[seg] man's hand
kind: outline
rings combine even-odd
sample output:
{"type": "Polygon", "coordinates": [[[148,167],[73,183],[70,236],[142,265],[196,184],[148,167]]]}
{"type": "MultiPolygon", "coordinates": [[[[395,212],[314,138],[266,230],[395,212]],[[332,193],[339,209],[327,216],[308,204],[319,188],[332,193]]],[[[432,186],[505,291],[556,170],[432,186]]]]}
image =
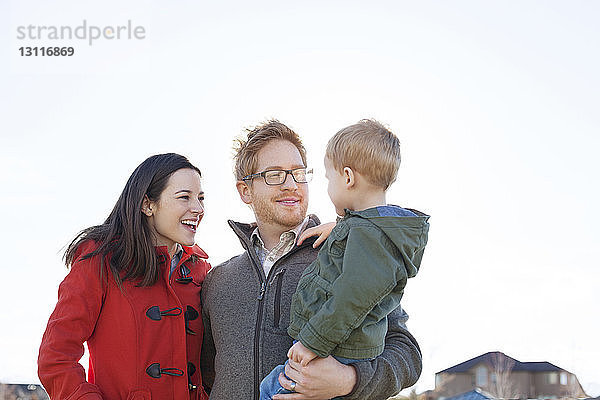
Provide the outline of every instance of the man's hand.
{"type": "Polygon", "coordinates": [[[325,241],[337,223],[331,221],[330,223],[326,223],[304,230],[298,238],[297,245],[300,245],[305,240],[310,237],[315,236],[319,236],[313,244],[313,248],[317,248],[321,243],[325,241]]]}
{"type": "Polygon", "coordinates": [[[287,354],[289,359],[301,364],[302,367],[308,366],[309,362],[318,357],[314,352],[307,348],[298,340],[289,350],[287,354]]]}
{"type": "Polygon", "coordinates": [[[295,393],[289,394],[278,394],[273,397],[274,400],[300,400],[305,399],[320,400],[324,400],[349,394],[353,389],[357,380],[356,370],[350,365],[344,365],[331,356],[324,358],[317,358],[304,367],[298,363],[290,359],[285,368],[285,373],[291,380],[285,378],[282,373],[279,377],[279,382],[285,388],[291,391],[291,385],[292,381],[296,382],[295,393]]]}

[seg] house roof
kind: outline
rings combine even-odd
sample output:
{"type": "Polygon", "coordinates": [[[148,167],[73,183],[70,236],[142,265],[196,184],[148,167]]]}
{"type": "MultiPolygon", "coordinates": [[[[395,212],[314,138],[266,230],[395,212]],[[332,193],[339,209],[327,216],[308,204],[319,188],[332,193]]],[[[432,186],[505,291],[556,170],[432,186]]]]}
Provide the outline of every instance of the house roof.
{"type": "Polygon", "coordinates": [[[441,371],[437,373],[465,373],[469,371],[478,364],[486,364],[491,366],[495,366],[499,364],[512,371],[527,371],[536,372],[559,371],[564,371],[564,370],[548,362],[522,362],[506,355],[501,352],[489,352],[471,359],[441,371]]]}
{"type": "Polygon", "coordinates": [[[446,398],[445,400],[497,400],[490,394],[485,392],[478,388],[467,392],[451,397],[446,398]]]}

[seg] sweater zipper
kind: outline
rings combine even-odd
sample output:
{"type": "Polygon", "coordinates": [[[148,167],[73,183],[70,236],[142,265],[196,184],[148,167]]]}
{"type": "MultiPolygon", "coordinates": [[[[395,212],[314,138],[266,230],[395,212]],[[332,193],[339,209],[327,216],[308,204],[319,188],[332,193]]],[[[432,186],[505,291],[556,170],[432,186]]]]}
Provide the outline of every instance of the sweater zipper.
{"type": "Polygon", "coordinates": [[[254,340],[254,380],[255,384],[254,387],[254,399],[257,400],[259,399],[259,394],[256,390],[260,377],[259,368],[259,362],[258,362],[260,354],[259,344],[260,334],[260,329],[263,311],[263,300],[266,287],[264,280],[261,284],[260,292],[257,298],[259,305],[256,322],[254,340]]]}
{"type": "MultiPolygon", "coordinates": [[[[297,246],[274,263],[265,281],[262,277],[259,267],[250,255],[249,256],[253,264],[257,271],[261,281],[261,287],[257,298],[258,302],[258,307],[254,339],[254,399],[259,400],[259,388],[261,380],[260,377],[260,364],[259,360],[260,354],[260,337],[262,322],[262,318],[264,310],[264,303],[263,301],[266,290],[266,282],[268,282],[271,275],[271,272],[275,270],[277,265],[278,264],[299,250],[310,245],[305,241],[301,246],[297,246]]],[[[245,249],[249,252],[254,250],[251,247],[245,249]]]]}
{"type": "MultiPolygon", "coordinates": [[[[259,396],[260,374],[259,370],[260,364],[259,360],[260,352],[260,333],[262,322],[262,317],[264,310],[264,303],[263,301],[267,283],[270,275],[263,279],[262,267],[259,267],[255,259],[252,255],[253,251],[252,245],[246,240],[241,240],[242,245],[248,254],[248,256],[258,275],[261,283],[261,287],[257,296],[258,304],[257,316],[255,328],[254,343],[254,385],[253,389],[254,393],[254,399],[259,400],[259,396]]],[[[289,252],[276,261],[272,267],[270,272],[276,269],[276,265],[301,249],[310,245],[312,245],[312,241],[305,241],[302,245],[296,246],[289,252]]],[[[232,221],[229,221],[229,224],[240,239],[245,239],[245,236],[239,234],[240,232],[232,221]]]]}
{"type": "Polygon", "coordinates": [[[283,268],[276,273],[271,281],[270,285],[271,287],[276,280],[276,287],[274,303],[274,327],[279,329],[280,320],[281,304],[281,294],[283,275],[285,271],[285,268],[283,268]]]}
{"type": "Polygon", "coordinates": [[[259,306],[257,313],[254,340],[254,383],[255,381],[254,390],[254,399],[259,400],[259,393],[257,390],[260,384],[260,365],[259,361],[260,353],[260,334],[264,309],[264,303],[263,301],[266,290],[266,284],[277,262],[274,264],[265,280],[262,279],[263,274],[261,274],[258,265],[253,262],[254,265],[259,275],[261,282],[260,290],[257,298],[259,306]]]}
{"type": "Polygon", "coordinates": [[[264,281],[261,285],[260,291],[258,296],[257,298],[260,302],[263,298],[266,290],[266,285],[264,281]]]}

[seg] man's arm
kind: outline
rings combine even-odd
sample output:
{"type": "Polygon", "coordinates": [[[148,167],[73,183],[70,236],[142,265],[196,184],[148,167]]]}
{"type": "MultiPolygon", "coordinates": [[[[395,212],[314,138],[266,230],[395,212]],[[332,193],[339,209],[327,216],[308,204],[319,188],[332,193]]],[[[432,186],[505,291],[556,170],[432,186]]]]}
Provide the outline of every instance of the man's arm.
{"type": "MultiPolygon", "coordinates": [[[[388,332],[385,339],[385,347],[383,353],[371,361],[362,361],[346,366],[331,357],[315,360],[304,367],[290,361],[286,367],[286,374],[297,383],[297,393],[284,395],[276,395],[274,399],[283,400],[326,399],[344,395],[346,399],[385,399],[398,393],[404,388],[412,386],[417,380],[420,375],[422,367],[422,361],[420,349],[416,341],[406,328],[406,323],[408,316],[400,306],[388,316],[388,332]],[[348,368],[353,368],[354,374],[348,374],[348,368]]],[[[280,376],[280,382],[285,389],[290,389],[290,381],[280,376]]]]}
{"type": "Polygon", "coordinates": [[[422,367],[422,358],[420,349],[416,340],[409,332],[406,327],[408,316],[401,306],[388,316],[388,331],[385,341],[385,347],[383,353],[371,361],[365,361],[352,364],[357,372],[357,381],[353,391],[345,398],[350,399],[383,399],[395,395],[403,389],[411,386],[416,383],[421,373],[422,367]]]}

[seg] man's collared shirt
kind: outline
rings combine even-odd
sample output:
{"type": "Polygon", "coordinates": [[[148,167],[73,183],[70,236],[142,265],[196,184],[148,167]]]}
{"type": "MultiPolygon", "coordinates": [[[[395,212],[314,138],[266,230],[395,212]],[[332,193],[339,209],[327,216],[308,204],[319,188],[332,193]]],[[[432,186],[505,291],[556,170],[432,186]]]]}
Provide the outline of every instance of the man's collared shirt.
{"type": "Polygon", "coordinates": [[[294,248],[298,237],[303,230],[309,220],[308,215],[297,227],[291,230],[284,232],[280,235],[280,242],[270,251],[266,249],[259,232],[258,227],[252,232],[250,239],[259,260],[262,265],[265,275],[267,277],[274,263],[294,248]]]}

